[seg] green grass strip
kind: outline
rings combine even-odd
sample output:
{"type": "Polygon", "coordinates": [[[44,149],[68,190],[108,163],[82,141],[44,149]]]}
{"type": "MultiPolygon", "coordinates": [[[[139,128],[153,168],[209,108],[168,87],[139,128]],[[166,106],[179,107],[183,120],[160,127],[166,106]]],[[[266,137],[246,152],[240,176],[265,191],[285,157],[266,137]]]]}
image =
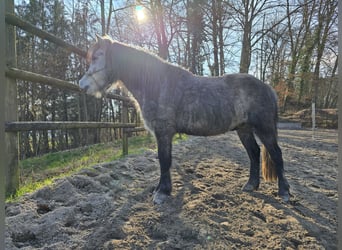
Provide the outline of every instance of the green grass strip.
{"type": "MultiPolygon", "coordinates": [[[[96,164],[114,161],[123,157],[122,152],[122,145],[120,140],[114,143],[98,144],[90,146],[53,153],[46,154],[41,156],[30,158],[20,161],[19,165],[20,169],[20,184],[19,188],[15,194],[9,197],[7,197],[6,202],[13,202],[19,200],[23,195],[31,193],[45,186],[52,185],[55,179],[62,178],[73,174],[85,168],[90,168],[96,164]]],[[[128,154],[141,154],[148,149],[156,150],[157,149],[154,137],[149,135],[130,137],[128,142],[129,148],[128,154]]],[[[183,135],[182,136],[176,135],[174,138],[173,143],[178,143],[178,141],[187,139],[187,136],[183,135]]]]}

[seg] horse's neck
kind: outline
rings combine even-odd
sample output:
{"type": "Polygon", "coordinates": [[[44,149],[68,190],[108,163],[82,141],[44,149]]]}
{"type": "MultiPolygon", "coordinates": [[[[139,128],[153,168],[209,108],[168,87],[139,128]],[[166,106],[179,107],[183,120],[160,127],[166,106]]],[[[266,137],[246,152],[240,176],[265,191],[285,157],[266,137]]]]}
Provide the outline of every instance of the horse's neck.
{"type": "Polygon", "coordinates": [[[137,78],[136,77],[132,77],[132,75],[129,75],[125,77],[122,77],[122,80],[121,80],[129,92],[131,92],[134,97],[138,102],[141,106],[142,102],[141,104],[144,95],[142,86],[140,86],[138,85],[143,83],[139,82],[137,78]]]}
{"type": "Polygon", "coordinates": [[[118,77],[132,94],[142,108],[144,106],[149,104],[154,105],[159,102],[160,95],[168,95],[167,91],[175,78],[179,77],[178,74],[183,74],[183,79],[188,75],[173,66],[157,58],[142,51],[135,51],[135,49],[124,47],[115,52],[120,55],[118,56],[113,55],[113,60],[119,59],[121,63],[116,70],[118,77]]]}
{"type": "Polygon", "coordinates": [[[147,97],[149,99],[158,98],[158,96],[150,95],[152,94],[148,92],[151,90],[151,85],[160,83],[156,83],[156,79],[152,78],[157,74],[161,74],[156,71],[155,73],[156,69],[149,65],[140,65],[136,63],[131,64],[126,66],[130,69],[128,73],[122,75],[121,80],[129,91],[130,91],[141,106],[147,97]]]}

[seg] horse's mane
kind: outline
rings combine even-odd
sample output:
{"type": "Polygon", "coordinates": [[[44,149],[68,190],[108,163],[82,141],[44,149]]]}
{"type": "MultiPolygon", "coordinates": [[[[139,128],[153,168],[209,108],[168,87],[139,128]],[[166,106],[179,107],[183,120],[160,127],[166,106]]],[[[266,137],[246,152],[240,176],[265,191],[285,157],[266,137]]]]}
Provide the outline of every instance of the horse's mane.
{"type": "Polygon", "coordinates": [[[120,51],[123,53],[127,60],[134,60],[136,64],[143,65],[145,65],[151,69],[149,70],[155,71],[153,70],[154,68],[157,72],[163,69],[167,68],[168,71],[179,71],[177,72],[186,71],[187,73],[191,73],[189,71],[177,65],[174,65],[153,53],[143,48],[132,45],[128,45],[120,42],[111,40],[113,45],[111,46],[116,47],[120,47],[120,51]]]}
{"type": "MultiPolygon", "coordinates": [[[[164,87],[172,85],[174,88],[176,84],[180,82],[178,78],[193,75],[189,71],[178,66],[168,62],[154,54],[139,47],[137,47],[111,40],[109,37],[105,37],[102,42],[105,42],[106,56],[107,63],[110,67],[114,76],[114,80],[121,80],[127,88],[131,90],[135,89],[147,93],[152,97],[156,97],[160,91],[161,85],[164,87]]],[[[89,51],[89,56],[98,49],[100,45],[97,42],[89,51]]]]}

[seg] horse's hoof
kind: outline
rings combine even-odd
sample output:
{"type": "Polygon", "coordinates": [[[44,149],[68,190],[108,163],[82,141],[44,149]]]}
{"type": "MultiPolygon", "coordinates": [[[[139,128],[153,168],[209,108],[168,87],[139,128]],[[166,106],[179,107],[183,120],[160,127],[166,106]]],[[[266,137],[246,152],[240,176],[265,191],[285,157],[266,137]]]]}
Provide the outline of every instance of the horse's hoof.
{"type": "Polygon", "coordinates": [[[154,193],[153,198],[153,203],[157,205],[159,205],[166,201],[170,196],[168,195],[157,191],[157,192],[154,193]]]}
{"type": "Polygon", "coordinates": [[[259,185],[254,185],[249,182],[248,182],[243,186],[242,190],[246,192],[251,192],[258,189],[259,185]]]}
{"type": "Polygon", "coordinates": [[[289,202],[290,198],[290,186],[285,178],[284,178],[283,182],[279,182],[278,196],[286,203],[289,202]]]}
{"type": "Polygon", "coordinates": [[[286,193],[279,194],[279,197],[284,201],[282,202],[288,203],[290,199],[290,195],[287,191],[286,193]]]}

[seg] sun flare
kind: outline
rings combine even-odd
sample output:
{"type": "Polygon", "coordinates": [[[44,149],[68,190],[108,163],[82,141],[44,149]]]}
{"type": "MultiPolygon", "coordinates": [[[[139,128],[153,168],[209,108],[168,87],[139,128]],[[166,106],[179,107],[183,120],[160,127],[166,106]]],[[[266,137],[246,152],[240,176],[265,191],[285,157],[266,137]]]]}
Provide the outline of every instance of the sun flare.
{"type": "Polygon", "coordinates": [[[146,15],[143,7],[141,6],[136,6],[135,10],[135,14],[138,21],[140,22],[145,20],[146,19],[146,15]]]}

